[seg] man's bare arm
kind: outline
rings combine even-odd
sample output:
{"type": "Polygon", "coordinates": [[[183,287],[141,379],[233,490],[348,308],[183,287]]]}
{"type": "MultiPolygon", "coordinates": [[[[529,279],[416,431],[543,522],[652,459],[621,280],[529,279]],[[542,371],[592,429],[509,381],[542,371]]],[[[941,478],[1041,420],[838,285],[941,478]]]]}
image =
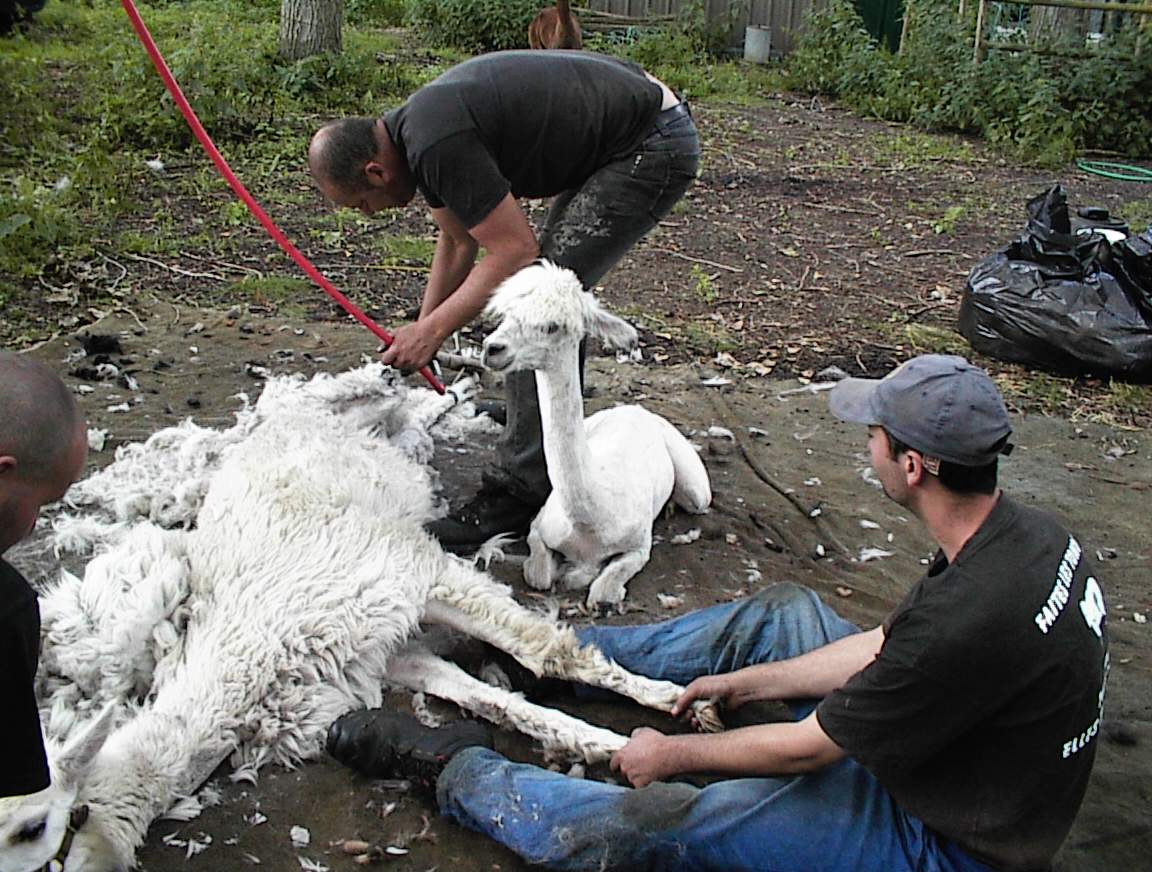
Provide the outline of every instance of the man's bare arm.
{"type": "MultiPolygon", "coordinates": [[[[452,332],[469,323],[481,312],[495,288],[505,279],[537,257],[539,250],[534,234],[515,198],[510,193],[482,222],[468,231],[468,235],[487,250],[486,256],[473,266],[456,289],[450,292],[448,281],[433,290],[435,296],[444,297],[431,309],[417,321],[399,328],[394,335],[394,342],[381,358],[384,363],[406,369],[416,369],[428,363],[444,341],[452,332]]],[[[434,216],[446,222],[440,228],[452,227],[456,217],[447,218],[441,210],[434,210],[434,216]]]]}
{"type": "Polygon", "coordinates": [[[756,665],[722,675],[701,677],[690,683],[673,708],[672,713],[676,717],[690,710],[690,703],[697,699],[717,699],[732,709],[755,700],[780,700],[822,697],[842,686],[848,679],[871,663],[879,652],[884,639],[882,626],[871,630],[851,635],[800,656],[786,660],[756,665]]]}
{"type": "Polygon", "coordinates": [[[449,209],[434,209],[432,213],[439,229],[428,282],[423,295],[419,318],[424,319],[446,299],[459,288],[474,265],[479,245],[449,209]]]}
{"type": "Polygon", "coordinates": [[[841,759],[845,752],[824,732],[814,713],[800,722],[763,724],[716,734],[668,736],[646,727],[635,731],[628,744],[614,755],[611,762],[612,770],[623,773],[636,788],[682,774],[706,773],[745,777],[783,775],[814,771],[841,759]]]}

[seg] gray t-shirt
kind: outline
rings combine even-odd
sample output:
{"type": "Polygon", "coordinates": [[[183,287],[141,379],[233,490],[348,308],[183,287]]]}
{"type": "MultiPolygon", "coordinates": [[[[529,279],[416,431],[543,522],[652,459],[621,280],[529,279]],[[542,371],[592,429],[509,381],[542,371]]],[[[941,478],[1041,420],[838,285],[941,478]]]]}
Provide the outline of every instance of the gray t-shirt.
{"type": "Polygon", "coordinates": [[[479,223],[511,192],[516,197],[548,197],[582,185],[599,167],[632,153],[650,130],[661,105],[662,91],[636,64],[612,57],[579,51],[511,51],[483,55],[459,64],[413,94],[404,104],[383,116],[391,137],[405,155],[421,192],[432,208],[448,207],[469,229],[479,223]]]}

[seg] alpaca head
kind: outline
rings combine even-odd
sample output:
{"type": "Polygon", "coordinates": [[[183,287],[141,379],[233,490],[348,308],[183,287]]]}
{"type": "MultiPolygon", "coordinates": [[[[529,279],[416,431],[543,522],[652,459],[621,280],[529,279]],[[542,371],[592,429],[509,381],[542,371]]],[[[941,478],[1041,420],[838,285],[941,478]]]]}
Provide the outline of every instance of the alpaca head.
{"type": "Polygon", "coordinates": [[[497,371],[542,370],[565,365],[574,358],[580,341],[586,336],[598,338],[608,347],[629,351],[637,343],[637,332],[626,321],[605,311],[590,293],[585,292],[578,277],[571,271],[547,261],[540,261],[518,271],[496,289],[485,310],[488,316],[500,319],[500,324],[484,343],[482,360],[487,367],[497,371]]]}
{"type": "Polygon", "coordinates": [[[37,872],[56,857],[69,829],[82,833],[87,809],[76,805],[77,796],[84,783],[92,762],[111,729],[114,709],[110,705],[51,761],[51,786],[35,794],[0,799],[0,869],[4,872],[37,872]]]}

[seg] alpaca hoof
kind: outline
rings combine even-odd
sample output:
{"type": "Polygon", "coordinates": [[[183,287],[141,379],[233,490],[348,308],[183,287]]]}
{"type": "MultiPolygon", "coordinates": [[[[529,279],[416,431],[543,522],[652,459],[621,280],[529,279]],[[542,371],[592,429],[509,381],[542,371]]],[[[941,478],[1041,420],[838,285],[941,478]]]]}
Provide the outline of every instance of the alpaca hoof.
{"type": "Polygon", "coordinates": [[[714,703],[702,701],[698,701],[692,704],[695,721],[702,732],[714,733],[724,731],[724,724],[720,717],[718,709],[714,703]]]}

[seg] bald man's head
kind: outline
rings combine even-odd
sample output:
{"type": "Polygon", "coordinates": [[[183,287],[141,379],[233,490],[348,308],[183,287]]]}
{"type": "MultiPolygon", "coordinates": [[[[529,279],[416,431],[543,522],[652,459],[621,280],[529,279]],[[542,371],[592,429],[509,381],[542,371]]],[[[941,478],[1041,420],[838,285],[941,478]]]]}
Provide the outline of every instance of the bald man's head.
{"type": "Polygon", "coordinates": [[[347,191],[356,191],[366,187],[365,166],[377,156],[378,146],[375,129],[376,119],[367,117],[350,117],[331,122],[319,129],[313,137],[309,149],[309,164],[313,177],[319,182],[332,185],[347,191]]]}
{"type": "Polygon", "coordinates": [[[82,419],[72,395],[56,373],[42,363],[23,355],[0,352],[0,455],[16,458],[15,473],[22,479],[51,477],[68,456],[82,419]]]}

